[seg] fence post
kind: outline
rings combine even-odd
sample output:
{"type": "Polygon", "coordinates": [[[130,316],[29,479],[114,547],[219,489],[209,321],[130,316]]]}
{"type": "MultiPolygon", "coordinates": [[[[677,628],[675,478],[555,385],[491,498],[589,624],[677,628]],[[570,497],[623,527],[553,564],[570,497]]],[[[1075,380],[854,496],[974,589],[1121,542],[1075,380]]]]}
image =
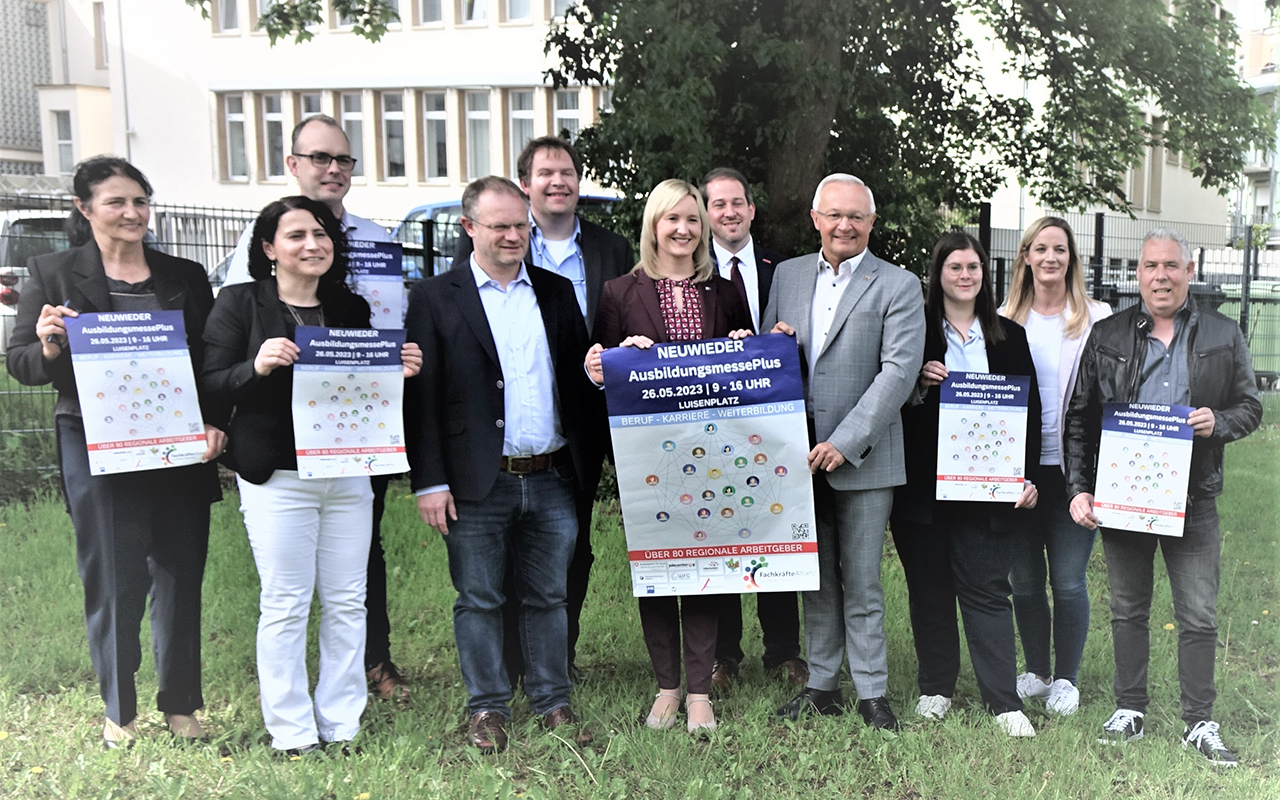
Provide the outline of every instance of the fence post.
{"type": "Polygon", "coordinates": [[[1006,261],[1004,257],[999,257],[995,259],[995,279],[994,283],[995,289],[997,307],[1003,304],[1005,296],[1005,281],[1006,261]]]}
{"type": "Polygon", "coordinates": [[[428,217],[422,221],[423,231],[423,259],[422,277],[425,278],[435,276],[434,237],[434,219],[428,217]]]}
{"type": "Polygon", "coordinates": [[[1200,247],[1198,253],[1197,279],[1200,283],[1204,281],[1204,266],[1206,251],[1206,247],[1200,247]]]}
{"type": "Polygon", "coordinates": [[[1099,299],[1101,295],[1103,272],[1104,244],[1105,218],[1104,212],[1096,212],[1095,220],[1093,266],[1093,288],[1092,295],[1094,299],[1099,299]]]}
{"type": "Polygon", "coordinates": [[[1251,257],[1256,258],[1250,232],[1244,250],[1244,260],[1242,272],[1240,310],[1240,326],[1245,335],[1247,341],[1249,330],[1249,312],[1251,265],[1251,257]]]}
{"type": "Polygon", "coordinates": [[[990,202],[981,202],[979,212],[979,232],[978,239],[986,253],[991,254],[991,221],[992,207],[990,202]]]}

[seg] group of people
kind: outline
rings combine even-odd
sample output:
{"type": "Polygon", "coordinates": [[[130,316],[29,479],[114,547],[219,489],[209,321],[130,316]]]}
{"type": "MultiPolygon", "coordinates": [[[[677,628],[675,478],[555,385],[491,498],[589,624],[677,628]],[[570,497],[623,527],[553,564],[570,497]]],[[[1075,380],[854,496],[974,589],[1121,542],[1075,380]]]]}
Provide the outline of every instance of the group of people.
{"type": "MultiPolygon", "coordinates": [[[[889,529],[906,573],[918,666],[917,715],[940,720],[952,707],[960,665],[958,605],[982,702],[1009,736],[1034,736],[1023,701],[1041,697],[1052,714],[1074,714],[1090,610],[1084,575],[1099,524],[1092,507],[1103,402],[1189,405],[1195,437],[1184,534],[1176,539],[1102,528],[1113,616],[1116,708],[1099,740],[1119,744],[1143,737],[1154,550],[1159,546],[1168,565],[1178,623],[1184,743],[1222,766],[1236,763],[1212,719],[1219,545],[1215,497],[1222,492],[1222,446],[1256,429],[1262,412],[1245,340],[1236,324],[1197,303],[1189,288],[1194,266],[1186,239],[1168,228],[1148,233],[1137,268],[1141,302],[1118,313],[1089,298],[1071,228],[1055,216],[1038,220],[1023,235],[1006,304],[997,308],[985,249],[967,233],[947,233],[935,245],[925,282],[868,251],[876,210],[872,190],[852,174],[832,173],[817,186],[810,216],[822,242],[820,251],[787,260],[760,247],[750,235],[755,208],[748,180],[730,168],[713,169],[700,185],[664,180],[647,197],[637,260],[627,240],[576,215],[582,159],[562,138],[532,140],[518,159],[519,184],[490,175],[465,188],[461,239],[451,271],[419,282],[409,294],[403,351],[406,444],[420,517],[442,535],[455,591],[454,631],[470,717],[468,740],[484,754],[503,751],[516,688],[549,731],[563,728],[584,746],[593,736],[571,709],[572,688],[584,678],[576,647],[590,569],[593,502],[610,447],[600,362],[606,348],[771,333],[795,337],[801,355],[817,526],[820,589],[803,593],[805,657],[795,592],[757,595],[766,666],[799,690],[776,714],[784,719],[844,713],[841,672],[846,654],[859,714],[876,729],[899,727],[890,703],[880,556],[889,529]],[[941,382],[953,371],[1022,375],[1030,380],[1024,490],[1010,505],[934,500],[941,382]],[[1016,669],[1020,633],[1026,671],[1016,669]]],[[[201,266],[143,247],[151,186],[123,159],[100,157],[81,163],[75,176],[76,220],[91,233],[79,248],[34,259],[6,362],[24,384],[54,383],[63,485],[76,536],[91,654],[106,707],[103,742],[116,747],[136,738],[138,629],[150,594],[160,708],[176,737],[200,738],[200,593],[218,460],[236,472],[242,512],[261,582],[257,661],[263,718],[275,749],[299,756],[332,744],[348,753],[370,693],[403,700],[411,689],[391,659],[381,521],[386,478],[299,479],[290,406],[297,325],[369,328],[369,305],[348,286],[347,240],[386,240],[386,231],[342,207],[355,161],[339,123],[316,115],[294,129],[288,165],[302,192],[269,204],[242,238],[216,303],[201,266]],[[205,463],[154,472],[91,476],[64,320],[86,311],[182,310],[206,428],[205,463]],[[320,597],[320,673],[310,697],[305,658],[306,622],[313,593],[320,597]]],[[[740,597],[641,597],[638,614],[658,687],[645,724],[670,729],[683,709],[691,733],[716,728],[711,694],[731,684],[743,659],[740,597]]]]}

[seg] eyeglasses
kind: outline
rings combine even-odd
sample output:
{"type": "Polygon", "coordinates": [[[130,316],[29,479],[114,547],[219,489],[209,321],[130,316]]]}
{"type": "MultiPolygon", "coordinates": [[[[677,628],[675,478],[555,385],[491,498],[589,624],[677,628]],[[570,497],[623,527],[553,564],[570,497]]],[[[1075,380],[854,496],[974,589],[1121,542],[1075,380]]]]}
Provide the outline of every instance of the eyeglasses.
{"type": "Polygon", "coordinates": [[[331,163],[336,162],[340,170],[346,172],[352,172],[358,160],[348,155],[334,155],[321,151],[316,151],[308,154],[298,153],[292,153],[295,157],[308,158],[315,167],[322,169],[327,169],[331,163]]]}
{"type": "Polygon", "coordinates": [[[875,214],[865,214],[861,212],[844,213],[838,212],[817,212],[824,218],[834,225],[838,225],[841,221],[846,219],[855,225],[860,225],[871,220],[875,214]]]}
{"type": "Polygon", "coordinates": [[[522,235],[528,232],[531,226],[529,222],[489,224],[484,223],[474,219],[470,219],[472,223],[491,230],[500,235],[504,235],[509,231],[513,230],[517,233],[522,235]]]}

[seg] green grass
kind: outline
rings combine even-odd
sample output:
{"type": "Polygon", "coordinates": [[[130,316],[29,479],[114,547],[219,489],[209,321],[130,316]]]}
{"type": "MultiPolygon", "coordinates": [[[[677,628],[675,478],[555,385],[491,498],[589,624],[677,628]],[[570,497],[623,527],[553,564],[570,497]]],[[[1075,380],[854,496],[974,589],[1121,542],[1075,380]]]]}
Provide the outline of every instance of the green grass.
{"type": "Polygon", "coordinates": [[[413,700],[403,709],[372,701],[362,735],[363,757],[290,763],[272,756],[256,701],[254,654],[257,578],[233,497],[216,506],[204,588],[204,713],[216,745],[182,750],[168,744],[160,715],[150,708],[156,682],[149,654],[139,674],[142,742],[128,752],[101,750],[101,706],[85,643],[71,527],[58,499],[0,506],[0,732],[0,796],[22,798],[361,798],[504,797],[875,798],[1216,798],[1280,798],[1279,596],[1276,582],[1280,561],[1276,456],[1280,443],[1280,405],[1268,397],[1268,428],[1228,449],[1227,493],[1221,502],[1223,540],[1217,718],[1243,764],[1223,774],[1181,750],[1175,632],[1162,629],[1173,617],[1167,581],[1159,570],[1154,610],[1147,738],[1122,750],[1099,747],[1093,737],[1112,710],[1109,617],[1101,547],[1090,564],[1091,632],[1080,678],[1083,708],[1073,718],[1049,718],[1032,705],[1036,739],[1009,741],[983,712],[966,659],[955,712],[941,725],[912,721],[915,664],[901,568],[890,547],[883,562],[890,652],[890,699],[909,726],[896,737],[867,729],[854,714],[791,725],[771,718],[791,691],[759,668],[760,638],[748,598],[747,662],[739,685],[715,706],[721,730],[704,742],[677,730],[652,733],[640,723],[655,691],[626,571],[625,546],[614,504],[601,504],[595,536],[597,559],[579,659],[593,679],[575,691],[575,708],[595,729],[598,745],[580,752],[540,730],[520,698],[515,707],[512,747],[500,757],[481,757],[465,746],[465,703],[451,631],[451,592],[442,543],[419,522],[403,484],[393,485],[386,524],[395,658],[414,683],[413,700]]]}

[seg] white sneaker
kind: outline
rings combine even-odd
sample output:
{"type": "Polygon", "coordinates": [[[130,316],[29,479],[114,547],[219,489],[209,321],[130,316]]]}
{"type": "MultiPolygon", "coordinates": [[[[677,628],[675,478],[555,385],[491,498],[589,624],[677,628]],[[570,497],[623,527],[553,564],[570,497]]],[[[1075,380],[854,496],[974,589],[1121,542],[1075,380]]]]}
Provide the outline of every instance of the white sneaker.
{"type": "Polygon", "coordinates": [[[1046,702],[1046,709],[1051,712],[1063,716],[1073,715],[1079,708],[1079,690],[1069,681],[1065,679],[1056,679],[1049,687],[1048,698],[1046,702]]]}
{"type": "Polygon", "coordinates": [[[1049,697],[1050,685],[1044,682],[1031,671],[1018,676],[1016,685],[1018,697],[1021,699],[1049,697]]]}
{"type": "Polygon", "coordinates": [[[950,697],[939,695],[921,695],[914,712],[919,716],[937,720],[942,720],[952,705],[952,701],[950,697]]]}
{"type": "Polygon", "coordinates": [[[1010,737],[1035,737],[1035,731],[1032,724],[1021,710],[1005,712],[996,716],[996,720],[999,724],[1010,737]]]}

